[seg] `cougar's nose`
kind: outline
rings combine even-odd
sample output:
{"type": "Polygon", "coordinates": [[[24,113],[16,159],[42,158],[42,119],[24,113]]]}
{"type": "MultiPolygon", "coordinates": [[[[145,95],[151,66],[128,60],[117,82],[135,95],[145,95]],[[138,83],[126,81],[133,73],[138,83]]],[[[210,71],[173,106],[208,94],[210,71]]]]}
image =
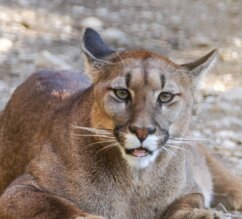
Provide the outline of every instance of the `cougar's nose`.
{"type": "Polygon", "coordinates": [[[136,134],[136,135],[140,141],[141,143],[147,138],[149,134],[151,134],[155,133],[156,129],[155,127],[142,128],[135,126],[129,126],[129,128],[132,133],[136,134]]]}

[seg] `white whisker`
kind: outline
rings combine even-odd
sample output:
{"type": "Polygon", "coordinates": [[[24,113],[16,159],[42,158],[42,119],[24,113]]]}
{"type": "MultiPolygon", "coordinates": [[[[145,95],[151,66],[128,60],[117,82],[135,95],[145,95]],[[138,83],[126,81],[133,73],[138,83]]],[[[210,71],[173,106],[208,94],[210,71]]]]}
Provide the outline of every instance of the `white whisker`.
{"type": "Polygon", "coordinates": [[[99,150],[98,153],[98,154],[103,151],[109,149],[113,148],[118,146],[118,144],[114,144],[112,143],[108,145],[107,145],[99,150]]]}
{"type": "Polygon", "coordinates": [[[170,156],[170,152],[169,154],[168,151],[162,147],[161,150],[163,151],[170,156]]]}
{"type": "Polygon", "coordinates": [[[193,139],[179,138],[171,138],[171,140],[178,141],[201,141],[205,139],[193,139]]]}
{"type": "Polygon", "coordinates": [[[79,134],[71,133],[71,136],[82,137],[100,137],[104,138],[115,139],[115,137],[108,136],[104,135],[95,134],[95,135],[81,134],[79,134]]]}
{"type": "Polygon", "coordinates": [[[163,146],[162,149],[163,149],[169,154],[172,156],[175,156],[176,154],[174,152],[163,146]]]}
{"type": "Polygon", "coordinates": [[[185,136],[187,137],[175,138],[177,137],[173,138],[171,136],[171,140],[175,140],[186,141],[208,141],[208,139],[197,138],[193,137],[185,136]]]}
{"type": "Polygon", "coordinates": [[[101,129],[89,127],[84,127],[73,125],[71,126],[74,127],[74,128],[84,130],[90,132],[99,134],[108,135],[112,134],[111,130],[109,131],[105,129],[101,129]]]}
{"type": "Polygon", "coordinates": [[[106,141],[100,141],[91,143],[87,145],[84,146],[89,146],[97,144],[110,143],[115,143],[115,140],[108,140],[106,141]]]}
{"type": "Polygon", "coordinates": [[[186,152],[186,149],[185,149],[181,147],[169,144],[166,144],[166,146],[173,148],[175,148],[183,151],[186,152]]]}
{"type": "Polygon", "coordinates": [[[121,56],[117,53],[116,55],[118,56],[121,61],[121,62],[124,67],[126,66],[124,61],[121,56]]]}
{"type": "Polygon", "coordinates": [[[184,141],[177,141],[173,140],[169,140],[165,143],[172,144],[178,144],[176,145],[184,144],[184,141]]]}

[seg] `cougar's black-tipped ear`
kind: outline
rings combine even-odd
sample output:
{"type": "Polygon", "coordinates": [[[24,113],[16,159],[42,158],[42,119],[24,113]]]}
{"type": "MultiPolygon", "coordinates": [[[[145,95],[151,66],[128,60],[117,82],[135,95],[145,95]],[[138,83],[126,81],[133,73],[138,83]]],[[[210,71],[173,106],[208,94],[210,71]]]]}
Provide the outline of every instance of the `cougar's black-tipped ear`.
{"type": "Polygon", "coordinates": [[[217,50],[212,50],[212,51],[208,53],[208,54],[197,60],[196,61],[185,64],[180,65],[187,70],[188,70],[189,74],[194,77],[197,77],[209,71],[210,69],[214,64],[216,60],[217,54],[217,50]]]}
{"type": "Polygon", "coordinates": [[[95,61],[102,60],[107,56],[111,55],[114,51],[106,45],[99,34],[94,30],[90,28],[86,28],[84,31],[82,41],[82,48],[89,61],[95,61]]]}
{"type": "Polygon", "coordinates": [[[99,34],[94,30],[90,28],[86,28],[84,31],[82,41],[82,48],[85,55],[85,63],[84,61],[85,69],[85,73],[91,78],[93,82],[95,82],[99,79],[101,75],[105,73],[104,69],[105,69],[106,65],[110,65],[111,64],[108,60],[108,56],[115,52],[115,51],[108,47],[104,42],[99,34]]]}
{"type": "Polygon", "coordinates": [[[216,61],[217,54],[217,50],[212,50],[212,51],[208,53],[208,54],[197,60],[196,61],[185,64],[182,64],[181,67],[188,73],[192,80],[192,86],[193,88],[197,87],[197,84],[199,84],[199,81],[204,74],[205,74],[212,68],[216,61]]]}

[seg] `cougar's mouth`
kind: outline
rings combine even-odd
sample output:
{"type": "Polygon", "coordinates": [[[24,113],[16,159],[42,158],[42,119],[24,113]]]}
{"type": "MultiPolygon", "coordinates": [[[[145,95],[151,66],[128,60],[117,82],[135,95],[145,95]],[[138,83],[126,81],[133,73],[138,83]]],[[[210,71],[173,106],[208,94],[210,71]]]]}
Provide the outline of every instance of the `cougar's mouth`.
{"type": "Polygon", "coordinates": [[[145,148],[141,147],[133,149],[125,149],[126,154],[127,154],[131,155],[135,157],[145,157],[149,155],[152,155],[153,152],[145,148]]]}

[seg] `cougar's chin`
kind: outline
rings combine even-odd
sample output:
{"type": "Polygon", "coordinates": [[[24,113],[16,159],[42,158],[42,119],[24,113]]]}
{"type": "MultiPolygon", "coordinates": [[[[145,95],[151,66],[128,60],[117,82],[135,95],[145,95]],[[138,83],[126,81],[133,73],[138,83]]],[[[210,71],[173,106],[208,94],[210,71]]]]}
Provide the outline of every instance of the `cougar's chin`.
{"type": "Polygon", "coordinates": [[[154,162],[159,153],[159,150],[152,151],[152,152],[144,150],[145,149],[139,148],[130,150],[124,149],[122,147],[122,154],[124,158],[130,166],[139,169],[143,169],[147,167],[154,162]]]}
{"type": "Polygon", "coordinates": [[[159,150],[157,145],[158,139],[156,136],[150,136],[141,143],[135,135],[131,134],[126,134],[125,137],[125,142],[123,146],[124,147],[121,147],[122,154],[124,158],[130,166],[131,166],[138,169],[142,169],[147,167],[154,162],[159,153],[159,150]]]}

